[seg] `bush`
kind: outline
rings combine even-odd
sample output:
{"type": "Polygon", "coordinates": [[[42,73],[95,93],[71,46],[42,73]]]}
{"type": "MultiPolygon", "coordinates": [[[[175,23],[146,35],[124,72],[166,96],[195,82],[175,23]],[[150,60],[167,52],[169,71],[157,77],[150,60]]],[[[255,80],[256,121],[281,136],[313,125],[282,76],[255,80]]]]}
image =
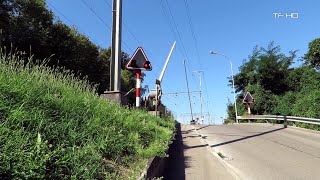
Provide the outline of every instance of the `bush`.
{"type": "Polygon", "coordinates": [[[86,80],[80,80],[69,72],[60,68],[50,68],[42,64],[32,63],[32,57],[28,61],[22,60],[17,54],[7,54],[0,53],[0,165],[0,179],[6,178],[25,179],[119,179],[134,178],[139,172],[148,158],[156,155],[163,156],[173,136],[174,124],[173,119],[161,119],[139,110],[131,110],[100,98],[95,93],[95,89],[90,86],[86,80]]]}

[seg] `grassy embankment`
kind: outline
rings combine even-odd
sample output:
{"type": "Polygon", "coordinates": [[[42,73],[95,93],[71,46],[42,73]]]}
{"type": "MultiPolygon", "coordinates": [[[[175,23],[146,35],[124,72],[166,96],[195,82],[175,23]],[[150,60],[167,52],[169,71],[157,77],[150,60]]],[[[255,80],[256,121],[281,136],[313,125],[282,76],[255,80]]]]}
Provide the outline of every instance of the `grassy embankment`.
{"type": "Polygon", "coordinates": [[[147,159],[155,155],[164,156],[165,152],[173,137],[174,123],[172,119],[165,119],[154,117],[143,111],[126,109],[118,105],[99,98],[92,87],[90,87],[86,81],[78,79],[69,72],[56,69],[49,68],[44,65],[35,65],[30,57],[26,65],[17,55],[6,55],[0,52],[0,179],[10,178],[27,179],[135,179],[146,165],[147,159]]]}

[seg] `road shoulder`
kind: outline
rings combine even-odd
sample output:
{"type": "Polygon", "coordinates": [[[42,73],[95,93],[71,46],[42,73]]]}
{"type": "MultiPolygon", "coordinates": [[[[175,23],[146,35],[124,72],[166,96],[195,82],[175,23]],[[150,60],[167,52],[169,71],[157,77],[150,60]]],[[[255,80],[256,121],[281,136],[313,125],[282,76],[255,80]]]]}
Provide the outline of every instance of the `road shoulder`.
{"type": "Polygon", "coordinates": [[[220,157],[215,156],[211,150],[210,152],[210,147],[203,141],[201,136],[194,130],[192,126],[188,125],[182,125],[181,130],[182,135],[183,143],[185,166],[185,179],[195,179],[199,180],[204,179],[208,180],[209,179],[221,179],[226,180],[231,179],[235,179],[225,167],[218,158],[220,157]]]}

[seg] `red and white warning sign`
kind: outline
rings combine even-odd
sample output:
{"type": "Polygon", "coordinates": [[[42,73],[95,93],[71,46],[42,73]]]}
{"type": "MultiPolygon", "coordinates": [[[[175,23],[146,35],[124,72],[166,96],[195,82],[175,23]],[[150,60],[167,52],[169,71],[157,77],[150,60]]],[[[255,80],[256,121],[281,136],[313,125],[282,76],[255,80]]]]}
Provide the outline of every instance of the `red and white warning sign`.
{"type": "Polygon", "coordinates": [[[146,55],[144,51],[141,47],[138,47],[126,65],[126,69],[131,70],[142,70],[151,71],[152,69],[152,68],[151,64],[146,55]]]}
{"type": "Polygon", "coordinates": [[[247,105],[248,113],[249,117],[251,115],[251,111],[250,106],[251,103],[255,102],[255,100],[252,95],[248,92],[247,92],[242,101],[243,103],[247,105]]]}

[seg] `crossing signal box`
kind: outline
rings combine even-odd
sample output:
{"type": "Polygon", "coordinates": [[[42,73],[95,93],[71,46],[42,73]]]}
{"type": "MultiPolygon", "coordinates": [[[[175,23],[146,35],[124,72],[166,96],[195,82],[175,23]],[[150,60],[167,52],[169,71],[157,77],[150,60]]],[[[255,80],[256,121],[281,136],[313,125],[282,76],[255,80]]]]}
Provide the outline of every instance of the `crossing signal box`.
{"type": "Polygon", "coordinates": [[[131,70],[142,70],[151,71],[152,69],[152,68],[151,64],[146,55],[144,51],[141,47],[138,47],[132,56],[129,61],[126,65],[126,69],[131,70]]]}

